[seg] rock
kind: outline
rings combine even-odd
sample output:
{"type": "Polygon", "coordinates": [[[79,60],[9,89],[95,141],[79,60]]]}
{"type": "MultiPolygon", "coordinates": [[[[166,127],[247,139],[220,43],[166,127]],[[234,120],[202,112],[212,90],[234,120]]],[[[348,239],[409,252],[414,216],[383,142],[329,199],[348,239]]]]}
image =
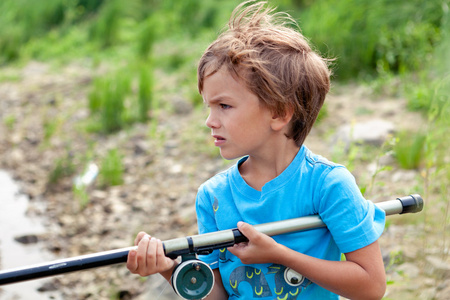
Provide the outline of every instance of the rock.
{"type": "Polygon", "coordinates": [[[416,299],[435,299],[436,291],[434,287],[429,288],[423,289],[422,289],[419,294],[418,298],[416,299]]]}
{"type": "Polygon", "coordinates": [[[125,300],[129,300],[133,298],[133,296],[129,291],[125,290],[122,290],[117,293],[117,299],[125,300]]]}
{"type": "Polygon", "coordinates": [[[47,282],[42,285],[42,286],[37,289],[40,292],[45,292],[56,291],[58,290],[58,286],[53,282],[47,282]]]}
{"type": "Polygon", "coordinates": [[[193,107],[191,103],[187,100],[183,98],[179,97],[174,97],[170,100],[173,104],[174,111],[176,114],[183,115],[189,114],[192,111],[193,107]]]}
{"type": "Polygon", "coordinates": [[[137,155],[145,154],[149,152],[151,148],[148,142],[144,140],[139,140],[135,142],[134,149],[134,154],[137,155]]]}
{"type": "Polygon", "coordinates": [[[437,288],[438,291],[436,295],[436,299],[450,299],[450,279],[449,279],[439,284],[439,286],[437,288]]]}
{"type": "Polygon", "coordinates": [[[351,143],[359,143],[380,146],[384,143],[388,136],[394,132],[394,127],[393,123],[380,119],[376,119],[363,123],[347,124],[339,128],[336,133],[332,139],[332,145],[340,144],[344,144],[345,149],[349,149],[351,143]]]}
{"type": "Polygon", "coordinates": [[[401,272],[404,276],[406,276],[410,278],[416,278],[418,277],[420,273],[420,269],[415,264],[406,262],[408,263],[404,263],[397,267],[396,270],[397,272],[401,272]]]}
{"type": "Polygon", "coordinates": [[[435,276],[439,278],[449,278],[450,276],[450,264],[447,262],[436,256],[429,255],[425,257],[426,263],[425,267],[425,271],[427,274],[435,276]]]}
{"type": "Polygon", "coordinates": [[[25,156],[23,152],[20,148],[16,148],[12,150],[9,157],[10,162],[12,167],[18,166],[24,164],[25,158],[25,156]]]}
{"type": "Polygon", "coordinates": [[[36,235],[32,234],[27,234],[29,235],[18,236],[20,237],[15,237],[14,240],[20,243],[25,244],[34,244],[38,242],[39,240],[39,239],[36,235]]]}
{"type": "Polygon", "coordinates": [[[401,170],[403,169],[396,171],[392,176],[392,182],[409,182],[414,181],[417,175],[417,171],[413,170],[401,170]]]}
{"type": "Polygon", "coordinates": [[[394,156],[390,153],[384,155],[379,158],[379,165],[382,166],[387,166],[392,165],[395,161],[395,160],[394,156]]]}

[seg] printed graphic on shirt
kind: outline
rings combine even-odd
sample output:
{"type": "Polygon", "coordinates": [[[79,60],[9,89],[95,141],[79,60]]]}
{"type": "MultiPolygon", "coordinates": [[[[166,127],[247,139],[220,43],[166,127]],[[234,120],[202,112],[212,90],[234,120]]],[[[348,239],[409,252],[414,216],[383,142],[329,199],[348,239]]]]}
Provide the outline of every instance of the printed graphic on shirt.
{"type": "Polygon", "coordinates": [[[261,269],[257,269],[253,267],[249,266],[238,266],[230,275],[230,285],[232,289],[234,294],[239,297],[241,295],[238,289],[239,285],[243,282],[248,282],[252,290],[253,294],[253,298],[261,298],[271,296],[270,288],[268,283],[261,269]]]}
{"type": "Polygon", "coordinates": [[[228,258],[227,260],[227,254],[228,252],[226,248],[222,248],[224,249],[219,249],[219,262],[221,263],[232,262],[234,261],[228,258]]]}
{"type": "Polygon", "coordinates": [[[267,268],[267,272],[265,275],[262,270],[249,266],[239,266],[231,272],[229,282],[235,297],[239,298],[241,294],[238,289],[242,282],[247,282],[239,288],[244,289],[252,288],[253,299],[273,296],[273,299],[282,300],[295,300],[299,295],[311,282],[300,274],[291,269],[281,265],[273,264],[267,268]],[[272,292],[267,281],[272,280],[276,283],[273,291],[272,292]]]}
{"type": "Polygon", "coordinates": [[[218,211],[219,207],[218,199],[215,197],[214,196],[213,211],[215,215],[217,211],[218,211]]]}
{"type": "Polygon", "coordinates": [[[305,287],[312,283],[309,280],[297,272],[291,269],[278,264],[274,264],[268,267],[269,270],[267,274],[274,274],[275,278],[275,288],[274,292],[278,300],[295,300],[305,287]]]}
{"type": "MultiPolygon", "coordinates": [[[[265,273],[260,269],[250,266],[240,265],[231,272],[229,279],[229,283],[235,297],[240,298],[241,294],[239,290],[251,289],[252,293],[254,299],[269,297],[273,297],[274,300],[296,300],[298,296],[311,282],[305,277],[291,269],[278,264],[271,264],[268,268],[264,268],[265,273]],[[276,284],[272,292],[268,280],[276,284]],[[244,281],[245,283],[241,285],[244,281]]],[[[222,264],[235,261],[230,258],[234,256],[228,254],[227,248],[224,248],[219,250],[219,262],[222,264]]],[[[219,201],[215,196],[212,206],[214,214],[216,214],[219,208],[219,201]]]]}

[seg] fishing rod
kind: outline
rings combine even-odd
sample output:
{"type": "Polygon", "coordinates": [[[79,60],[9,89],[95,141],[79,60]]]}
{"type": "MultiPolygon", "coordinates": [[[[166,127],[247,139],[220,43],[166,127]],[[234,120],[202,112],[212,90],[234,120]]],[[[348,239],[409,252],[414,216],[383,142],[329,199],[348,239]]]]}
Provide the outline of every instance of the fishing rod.
{"type": "MultiPolygon", "coordinates": [[[[214,278],[211,268],[205,263],[197,259],[195,255],[203,255],[208,254],[217,249],[222,249],[248,240],[238,229],[234,228],[210,233],[184,237],[163,241],[163,247],[166,256],[174,259],[181,256],[182,260],[174,272],[172,279],[173,288],[177,294],[186,299],[202,299],[207,296],[212,289],[214,278]]],[[[0,271],[0,286],[30,280],[99,267],[126,262],[130,250],[138,248],[136,246],[118,249],[64,259],[8,270],[0,271]]],[[[270,236],[319,228],[326,226],[318,215],[313,215],[256,225],[253,227],[260,232],[270,236]]],[[[422,198],[418,193],[391,200],[374,204],[384,211],[388,215],[422,212],[424,203],[422,198]]]]}

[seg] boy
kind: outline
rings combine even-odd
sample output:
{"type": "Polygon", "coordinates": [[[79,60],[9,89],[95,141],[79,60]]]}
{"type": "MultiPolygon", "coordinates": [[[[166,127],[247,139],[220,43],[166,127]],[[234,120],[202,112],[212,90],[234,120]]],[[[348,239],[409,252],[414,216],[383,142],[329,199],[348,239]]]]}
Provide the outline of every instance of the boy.
{"type": "MultiPolygon", "coordinates": [[[[377,240],[384,228],[384,212],[362,197],[352,175],[344,168],[310,152],[303,144],[318,114],[330,86],[327,61],[314,53],[302,35],[285,24],[293,21],[285,15],[274,13],[262,3],[243,3],[236,8],[231,17],[228,30],[220,35],[209,47],[201,58],[198,69],[198,87],[210,112],[206,121],[222,157],[229,160],[242,157],[236,165],[210,179],[199,188],[196,203],[199,234],[237,227],[250,241],[200,257],[212,267],[215,277],[215,285],[208,299],[339,299],[338,294],[353,299],[381,299],[385,291],[385,274],[381,255],[377,240]],[[257,232],[251,225],[304,216],[318,213],[328,227],[272,237],[257,232]],[[341,253],[345,253],[346,261],[340,261],[341,253]]],[[[161,241],[141,232],[136,239],[137,251],[130,251],[127,266],[131,272],[145,276],[160,272],[168,281],[177,263],[164,255],[161,241]]]]}

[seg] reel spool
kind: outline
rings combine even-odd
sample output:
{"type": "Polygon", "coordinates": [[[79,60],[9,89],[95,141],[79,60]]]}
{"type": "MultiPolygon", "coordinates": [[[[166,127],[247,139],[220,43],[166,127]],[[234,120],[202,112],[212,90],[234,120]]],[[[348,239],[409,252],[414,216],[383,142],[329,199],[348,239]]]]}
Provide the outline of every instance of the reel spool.
{"type": "Polygon", "coordinates": [[[176,294],[185,299],[196,300],[204,299],[212,290],[214,282],[214,275],[212,270],[209,265],[193,257],[189,256],[187,260],[184,256],[181,263],[176,268],[172,276],[172,285],[176,294]]]}
{"type": "Polygon", "coordinates": [[[284,278],[286,282],[287,283],[291,286],[299,286],[305,281],[305,277],[299,273],[294,270],[290,268],[286,268],[285,272],[284,273],[284,278]]]}

